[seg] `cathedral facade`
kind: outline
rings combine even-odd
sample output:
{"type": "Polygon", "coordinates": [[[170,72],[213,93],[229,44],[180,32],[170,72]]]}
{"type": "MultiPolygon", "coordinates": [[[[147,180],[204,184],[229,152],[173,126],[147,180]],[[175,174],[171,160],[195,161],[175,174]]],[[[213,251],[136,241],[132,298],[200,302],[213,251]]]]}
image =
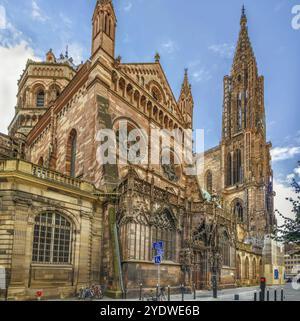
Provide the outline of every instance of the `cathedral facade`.
{"type": "MultiPolygon", "coordinates": [[[[6,272],[6,289],[1,293],[9,299],[29,299],[34,297],[36,291],[42,289],[47,297],[74,295],[82,287],[98,284],[105,285],[108,296],[120,297],[126,291],[134,296],[138,291],[140,284],[145,288],[155,288],[158,282],[158,268],[154,263],[153,242],[164,241],[164,252],[160,272],[161,286],[170,286],[175,292],[183,283],[187,288],[207,289],[211,287],[212,274],[217,274],[219,287],[257,284],[264,273],[263,240],[276,223],[273,208],[272,170],[270,164],[270,143],[266,142],[264,99],[264,78],[258,75],[256,62],[247,31],[247,20],[244,10],[241,19],[241,28],[231,73],[224,78],[223,131],[220,145],[206,152],[204,170],[199,176],[190,176],[173,160],[178,157],[176,148],[170,148],[171,165],[145,163],[137,164],[101,164],[96,154],[102,144],[96,136],[100,130],[109,129],[115,132],[119,145],[123,139],[118,136],[121,125],[125,120],[128,133],[138,128],[147,134],[156,129],[182,132],[192,129],[194,103],[187,70],[184,75],[180,97],[176,100],[157,55],[151,63],[123,63],[120,57],[115,57],[115,49],[117,21],[111,0],[97,0],[93,17],[91,58],[77,67],[67,53],[57,58],[50,49],[44,62],[29,61],[18,85],[16,114],[9,127],[9,135],[0,134],[0,265],[6,272]]],[[[155,147],[159,155],[163,154],[161,143],[155,147]]]]}

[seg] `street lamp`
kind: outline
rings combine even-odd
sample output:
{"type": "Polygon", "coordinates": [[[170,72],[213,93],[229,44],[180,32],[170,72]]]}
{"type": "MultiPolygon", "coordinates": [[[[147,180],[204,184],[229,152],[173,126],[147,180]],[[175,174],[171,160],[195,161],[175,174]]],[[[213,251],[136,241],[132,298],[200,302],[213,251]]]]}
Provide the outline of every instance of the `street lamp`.
{"type": "Polygon", "coordinates": [[[222,256],[220,253],[219,244],[218,227],[218,223],[217,208],[219,199],[218,195],[214,194],[211,199],[212,202],[214,207],[214,220],[213,220],[211,232],[209,245],[210,247],[210,263],[212,275],[212,280],[213,298],[217,299],[218,295],[218,272],[220,269],[222,265],[222,256]]]}

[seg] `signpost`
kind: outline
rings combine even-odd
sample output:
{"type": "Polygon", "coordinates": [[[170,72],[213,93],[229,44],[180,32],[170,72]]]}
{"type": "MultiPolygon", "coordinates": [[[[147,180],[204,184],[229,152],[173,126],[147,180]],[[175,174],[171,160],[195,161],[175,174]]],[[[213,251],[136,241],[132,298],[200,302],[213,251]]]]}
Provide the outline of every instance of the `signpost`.
{"type": "Polygon", "coordinates": [[[155,251],[154,262],[157,266],[158,270],[158,280],[157,287],[160,288],[160,266],[162,262],[164,251],[164,242],[162,241],[157,242],[153,243],[153,248],[155,251]]]}

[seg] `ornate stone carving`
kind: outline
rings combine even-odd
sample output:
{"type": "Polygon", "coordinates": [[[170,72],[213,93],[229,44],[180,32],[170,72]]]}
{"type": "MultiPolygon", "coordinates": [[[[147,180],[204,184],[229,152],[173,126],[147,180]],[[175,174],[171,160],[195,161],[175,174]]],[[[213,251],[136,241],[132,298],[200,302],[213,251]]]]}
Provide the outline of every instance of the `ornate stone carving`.
{"type": "Polygon", "coordinates": [[[169,180],[173,182],[177,182],[179,179],[179,177],[177,176],[174,164],[163,164],[162,166],[164,173],[164,174],[169,180]]]}
{"type": "Polygon", "coordinates": [[[181,250],[180,255],[180,261],[181,267],[183,271],[190,272],[191,270],[192,265],[194,260],[194,256],[193,251],[189,248],[185,248],[181,250]]]}

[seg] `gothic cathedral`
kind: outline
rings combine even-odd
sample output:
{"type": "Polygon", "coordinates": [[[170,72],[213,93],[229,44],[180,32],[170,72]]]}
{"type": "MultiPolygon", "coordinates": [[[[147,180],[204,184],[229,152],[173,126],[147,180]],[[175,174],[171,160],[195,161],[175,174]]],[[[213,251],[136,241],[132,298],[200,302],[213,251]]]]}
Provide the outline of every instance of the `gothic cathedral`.
{"type": "MultiPolygon", "coordinates": [[[[6,298],[22,300],[34,298],[37,290],[43,289],[46,297],[72,297],[83,287],[100,284],[105,286],[107,295],[120,298],[125,291],[132,296],[137,295],[141,282],[145,288],[152,289],[157,285],[157,267],[154,263],[153,242],[164,241],[163,261],[160,268],[161,286],[169,286],[175,293],[183,283],[187,288],[210,289],[213,274],[217,275],[219,288],[257,284],[269,263],[263,254],[264,241],[276,223],[273,207],[273,190],[270,152],[271,144],[266,142],[266,128],[264,102],[264,78],[258,74],[256,61],[248,35],[246,12],[242,12],[240,33],[231,73],[224,80],[223,130],[221,144],[205,153],[205,171],[199,176],[189,176],[173,161],[168,167],[164,164],[101,164],[96,157],[100,144],[96,134],[102,129],[113,130],[120,144],[119,130],[126,119],[127,130],[142,129],[147,133],[155,129],[177,130],[181,132],[192,128],[194,104],[188,72],[185,71],[180,97],[175,98],[157,54],[151,63],[123,63],[121,57],[115,55],[117,21],[112,0],[97,0],[93,17],[91,58],[77,67],[67,52],[56,57],[51,49],[43,62],[29,60],[18,84],[17,107],[7,135],[0,133],[0,267],[5,268],[7,289],[2,293],[6,298]]],[[[178,157],[176,149],[170,148],[171,159],[178,157]]],[[[159,143],[155,148],[160,156],[163,152],[159,143]]]]}

